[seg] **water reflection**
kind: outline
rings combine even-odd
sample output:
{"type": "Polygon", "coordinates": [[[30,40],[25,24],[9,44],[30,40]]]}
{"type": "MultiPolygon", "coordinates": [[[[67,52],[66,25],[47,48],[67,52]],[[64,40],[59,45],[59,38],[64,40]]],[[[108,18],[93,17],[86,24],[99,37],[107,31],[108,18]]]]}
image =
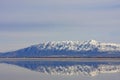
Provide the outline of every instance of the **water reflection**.
{"type": "Polygon", "coordinates": [[[29,69],[35,71],[46,74],[57,75],[78,75],[91,76],[95,76],[99,74],[106,73],[120,73],[120,62],[103,62],[105,61],[101,62],[88,62],[72,61],[1,61],[0,63],[4,63],[8,64],[17,65],[17,66],[29,69]]]}

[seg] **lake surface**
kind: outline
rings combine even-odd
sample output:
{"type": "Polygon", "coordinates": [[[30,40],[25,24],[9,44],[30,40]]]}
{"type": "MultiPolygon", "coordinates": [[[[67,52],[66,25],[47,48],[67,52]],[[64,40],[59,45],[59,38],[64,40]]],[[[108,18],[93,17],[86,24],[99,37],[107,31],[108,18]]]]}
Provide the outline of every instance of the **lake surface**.
{"type": "Polygon", "coordinates": [[[120,80],[120,60],[99,60],[101,61],[97,60],[69,60],[71,61],[67,60],[48,60],[0,60],[0,80],[120,80]]]}

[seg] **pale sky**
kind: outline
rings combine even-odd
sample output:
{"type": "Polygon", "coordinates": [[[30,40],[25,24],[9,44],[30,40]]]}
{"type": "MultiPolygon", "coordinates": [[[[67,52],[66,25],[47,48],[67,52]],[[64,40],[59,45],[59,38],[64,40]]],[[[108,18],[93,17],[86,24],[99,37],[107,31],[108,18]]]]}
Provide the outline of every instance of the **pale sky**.
{"type": "Polygon", "coordinates": [[[19,49],[28,46],[36,44],[39,44],[40,42],[53,41],[63,41],[68,40],[81,41],[94,39],[95,40],[105,42],[113,42],[120,43],[120,0],[0,0],[0,52],[10,51],[19,49]]]}

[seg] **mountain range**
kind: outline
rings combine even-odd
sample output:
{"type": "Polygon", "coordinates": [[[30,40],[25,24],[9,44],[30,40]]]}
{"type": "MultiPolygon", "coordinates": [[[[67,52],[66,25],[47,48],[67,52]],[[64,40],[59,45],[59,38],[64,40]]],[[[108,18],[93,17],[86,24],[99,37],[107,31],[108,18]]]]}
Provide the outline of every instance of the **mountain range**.
{"type": "Polygon", "coordinates": [[[1,52],[0,57],[120,57],[120,44],[112,43],[107,43],[99,42],[95,40],[89,40],[87,41],[81,41],[83,42],[79,41],[55,41],[42,43],[25,48],[14,51],[2,53],[1,52]]]}

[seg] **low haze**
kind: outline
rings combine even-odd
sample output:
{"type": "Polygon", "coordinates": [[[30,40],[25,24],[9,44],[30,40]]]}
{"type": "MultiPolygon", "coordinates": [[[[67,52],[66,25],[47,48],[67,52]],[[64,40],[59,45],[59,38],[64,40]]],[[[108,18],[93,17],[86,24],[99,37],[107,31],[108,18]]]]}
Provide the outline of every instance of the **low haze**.
{"type": "Polygon", "coordinates": [[[94,39],[98,41],[107,42],[111,42],[120,43],[120,36],[119,38],[120,30],[120,1],[118,0],[0,0],[0,52],[10,51],[18,49],[35,44],[37,44],[41,42],[50,41],[63,41],[68,40],[81,41],[94,39]]]}

